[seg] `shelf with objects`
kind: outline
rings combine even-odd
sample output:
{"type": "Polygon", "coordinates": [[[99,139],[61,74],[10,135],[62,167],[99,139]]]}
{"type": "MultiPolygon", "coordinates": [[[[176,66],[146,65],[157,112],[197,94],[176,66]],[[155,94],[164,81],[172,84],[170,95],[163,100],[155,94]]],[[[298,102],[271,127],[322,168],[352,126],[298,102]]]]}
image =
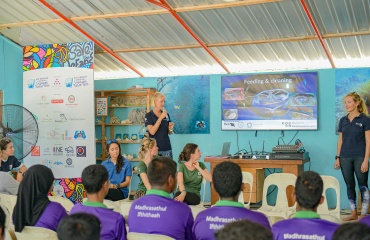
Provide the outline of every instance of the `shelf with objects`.
{"type": "Polygon", "coordinates": [[[96,157],[97,163],[100,163],[108,158],[108,154],[106,148],[107,141],[110,139],[116,139],[121,146],[121,153],[129,160],[133,162],[137,162],[141,161],[137,157],[138,145],[145,132],[144,122],[146,113],[150,111],[150,103],[151,97],[157,90],[153,88],[136,88],[138,89],[122,90],[99,90],[95,91],[96,107],[96,157]]]}

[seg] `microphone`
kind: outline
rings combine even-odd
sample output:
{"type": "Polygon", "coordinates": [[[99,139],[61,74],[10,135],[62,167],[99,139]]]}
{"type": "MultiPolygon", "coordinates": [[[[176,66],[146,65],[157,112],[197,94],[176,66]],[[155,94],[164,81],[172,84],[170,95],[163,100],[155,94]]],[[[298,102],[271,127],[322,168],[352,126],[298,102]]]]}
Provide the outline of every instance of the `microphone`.
{"type": "MultiPolygon", "coordinates": [[[[168,116],[168,111],[166,117],[166,120],[167,118],[168,122],[172,122],[171,121],[168,116]]],[[[165,107],[163,107],[161,111],[161,113],[164,111],[166,111],[165,107]]]]}
{"type": "Polygon", "coordinates": [[[249,140],[250,151],[251,149],[251,153],[253,156],[253,152],[250,141],[249,140]]]}

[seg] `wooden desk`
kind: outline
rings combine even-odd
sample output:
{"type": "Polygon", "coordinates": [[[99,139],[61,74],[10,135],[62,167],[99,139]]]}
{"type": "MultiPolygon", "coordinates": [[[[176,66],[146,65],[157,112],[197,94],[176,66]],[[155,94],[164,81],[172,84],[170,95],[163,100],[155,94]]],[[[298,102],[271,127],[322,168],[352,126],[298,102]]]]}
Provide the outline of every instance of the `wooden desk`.
{"type": "MultiPolygon", "coordinates": [[[[203,160],[210,163],[211,173],[213,173],[213,170],[216,165],[224,161],[230,161],[235,163],[239,165],[243,172],[243,168],[246,171],[250,171],[250,169],[278,168],[281,168],[283,173],[292,173],[297,176],[300,173],[304,171],[304,163],[309,162],[309,159],[301,160],[281,160],[251,159],[232,159],[213,157],[207,157],[203,160]]],[[[215,204],[219,197],[217,193],[211,185],[211,205],[215,204]]],[[[287,191],[289,205],[293,205],[292,194],[294,190],[288,188],[287,191]]]]}

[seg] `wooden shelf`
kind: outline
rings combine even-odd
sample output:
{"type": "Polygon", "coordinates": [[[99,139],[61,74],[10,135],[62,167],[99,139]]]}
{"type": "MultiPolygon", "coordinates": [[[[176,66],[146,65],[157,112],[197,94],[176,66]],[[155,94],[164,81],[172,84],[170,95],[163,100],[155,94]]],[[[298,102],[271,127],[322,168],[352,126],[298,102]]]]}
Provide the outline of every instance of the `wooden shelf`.
{"type": "Polygon", "coordinates": [[[143,126],[144,124],[145,123],[141,124],[112,124],[108,123],[104,125],[107,126],[143,126]]]}
{"type": "Polygon", "coordinates": [[[147,106],[144,105],[139,105],[135,106],[108,106],[108,108],[143,108],[147,106]]]}
{"type": "MultiPolygon", "coordinates": [[[[150,103],[151,97],[157,90],[153,88],[141,88],[137,89],[117,90],[95,90],[95,98],[107,98],[108,106],[108,116],[96,116],[96,119],[101,120],[100,124],[95,121],[95,126],[101,126],[95,130],[99,135],[102,139],[96,140],[96,144],[102,144],[98,147],[101,147],[101,153],[96,153],[102,157],[96,159],[104,161],[108,156],[107,152],[106,145],[108,139],[115,139],[115,137],[118,132],[122,132],[123,129],[117,129],[114,127],[137,126],[133,129],[138,129],[144,127],[144,122],[139,124],[120,124],[122,123],[114,124],[110,123],[110,117],[115,116],[121,119],[128,119],[128,110],[116,110],[122,108],[145,108],[146,112],[150,112],[150,103]]],[[[117,143],[122,144],[141,144],[140,136],[139,132],[138,135],[138,140],[125,140],[117,141],[117,143]]],[[[131,149],[132,147],[127,146],[125,147],[122,146],[122,148],[131,149]]],[[[132,159],[132,161],[141,161],[138,159],[132,159]]],[[[122,152],[127,152],[123,149],[122,149],[122,152]]],[[[130,131],[132,132],[136,132],[138,131],[130,131]]]]}
{"type": "MultiPolygon", "coordinates": [[[[129,140],[127,141],[117,141],[117,143],[122,144],[137,144],[141,143],[141,140],[129,140]]],[[[102,143],[102,140],[96,140],[96,143],[102,143]]],[[[106,140],[105,142],[107,142],[106,140]]]]}
{"type": "Polygon", "coordinates": [[[123,144],[139,144],[142,142],[139,140],[130,140],[126,141],[122,140],[124,141],[118,141],[118,143],[123,144]]]}
{"type": "MultiPolygon", "coordinates": [[[[128,161],[133,162],[139,162],[142,160],[138,158],[134,158],[130,160],[128,158],[128,161]]],[[[96,160],[99,161],[105,161],[106,159],[107,158],[103,159],[102,157],[97,157],[96,160]]]]}

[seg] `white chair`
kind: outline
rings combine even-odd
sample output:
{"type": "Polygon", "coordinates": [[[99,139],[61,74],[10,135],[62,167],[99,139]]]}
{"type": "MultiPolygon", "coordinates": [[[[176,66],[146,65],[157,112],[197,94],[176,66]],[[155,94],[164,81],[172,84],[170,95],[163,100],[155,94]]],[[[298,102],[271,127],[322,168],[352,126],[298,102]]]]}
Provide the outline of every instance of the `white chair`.
{"type": "Polygon", "coordinates": [[[8,240],[17,240],[14,230],[10,229],[5,229],[5,234],[4,232],[5,238],[3,239],[8,240]]]}
{"type": "Polygon", "coordinates": [[[336,223],[341,224],[343,223],[340,218],[337,218],[336,216],[329,214],[320,214],[320,218],[328,221],[336,223]]]}
{"type": "Polygon", "coordinates": [[[49,200],[51,201],[60,203],[65,209],[68,214],[74,205],[69,199],[63,197],[55,196],[48,196],[49,200]]]}
{"type": "Polygon", "coordinates": [[[129,232],[127,235],[127,239],[132,240],[145,240],[149,239],[154,240],[170,240],[175,239],[170,237],[169,236],[157,234],[148,234],[132,232],[129,232]]]}
{"type": "Polygon", "coordinates": [[[263,195],[262,206],[256,210],[263,213],[269,217],[280,217],[286,219],[290,216],[290,214],[296,211],[296,203],[292,206],[288,206],[288,201],[286,189],[289,185],[294,187],[297,178],[294,174],[288,173],[274,173],[267,176],[264,182],[263,191],[263,195]],[[268,188],[275,184],[278,189],[277,195],[276,202],[275,206],[269,205],[267,202],[267,194],[268,188]]]}
{"type": "Polygon", "coordinates": [[[243,192],[240,193],[238,198],[238,202],[242,203],[248,209],[250,209],[250,204],[252,196],[253,184],[253,175],[249,172],[242,172],[243,180],[242,180],[244,184],[249,184],[249,198],[248,202],[245,203],[244,195],[243,192]]]}
{"type": "Polygon", "coordinates": [[[15,232],[15,234],[17,238],[17,240],[58,240],[57,233],[51,230],[46,228],[37,227],[25,226],[21,233],[17,232],[15,232]]]}
{"type": "Polygon", "coordinates": [[[120,202],[119,205],[119,207],[121,215],[123,215],[126,220],[128,219],[129,210],[130,210],[132,203],[133,202],[122,201],[124,202],[120,202]]]}
{"type": "Polygon", "coordinates": [[[327,176],[323,175],[321,177],[323,181],[323,195],[325,198],[324,202],[318,206],[317,211],[317,213],[321,215],[324,214],[329,214],[339,219],[340,219],[340,187],[339,182],[335,177],[331,176],[327,176]],[[335,209],[330,210],[328,207],[327,197],[326,194],[326,190],[331,188],[334,189],[336,196],[336,205],[335,209]]]}
{"type": "Polygon", "coordinates": [[[206,184],[207,180],[203,177],[202,182],[202,186],[201,190],[202,192],[200,198],[201,196],[201,200],[200,203],[196,206],[203,207],[204,207],[205,194],[206,188],[206,184]]]}
{"type": "Polygon", "coordinates": [[[3,194],[0,193],[0,205],[4,211],[6,216],[5,228],[8,229],[14,229],[14,225],[12,223],[12,218],[14,207],[16,203],[17,199],[17,196],[13,195],[3,194]]]}

